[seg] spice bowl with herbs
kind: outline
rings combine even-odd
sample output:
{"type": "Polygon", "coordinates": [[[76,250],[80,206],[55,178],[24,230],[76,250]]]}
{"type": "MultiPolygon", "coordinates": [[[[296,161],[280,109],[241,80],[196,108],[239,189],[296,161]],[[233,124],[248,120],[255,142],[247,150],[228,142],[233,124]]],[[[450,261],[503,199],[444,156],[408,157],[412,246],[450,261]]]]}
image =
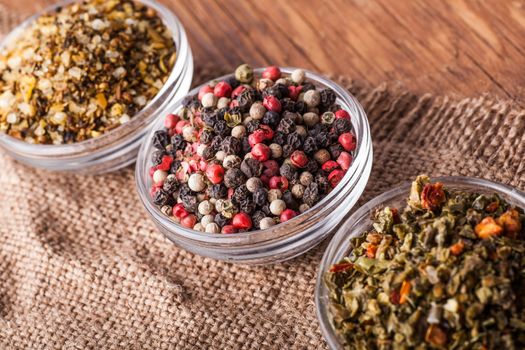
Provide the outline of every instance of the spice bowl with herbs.
{"type": "Polygon", "coordinates": [[[136,170],[137,189],[144,206],[162,233],[178,246],[201,255],[223,260],[252,264],[272,263],[289,259],[306,252],[331,233],[359,198],[368,180],[372,164],[372,146],[368,121],[362,107],[345,89],[317,74],[297,68],[270,67],[253,69],[247,64],[237,67],[235,73],[217,78],[196,88],[174,106],[170,114],[156,120],[139,153],[136,170]]]}
{"type": "Polygon", "coordinates": [[[29,165],[56,171],[72,171],[82,173],[98,173],[116,170],[134,162],[141,142],[152,122],[164,113],[170,102],[185,95],[189,90],[193,74],[193,58],[184,29],[174,14],[164,6],[152,0],[113,0],[109,1],[86,0],[82,1],[66,1],[53,6],[23,22],[0,42],[0,147],[13,157],[29,165]]]}
{"type": "Polygon", "coordinates": [[[321,329],[331,349],[521,349],[525,347],[525,301],[523,291],[525,284],[525,194],[511,187],[481,179],[462,177],[443,177],[432,179],[422,175],[413,182],[400,186],[377,197],[360,208],[342,225],[328,246],[319,268],[315,300],[321,329]]]}

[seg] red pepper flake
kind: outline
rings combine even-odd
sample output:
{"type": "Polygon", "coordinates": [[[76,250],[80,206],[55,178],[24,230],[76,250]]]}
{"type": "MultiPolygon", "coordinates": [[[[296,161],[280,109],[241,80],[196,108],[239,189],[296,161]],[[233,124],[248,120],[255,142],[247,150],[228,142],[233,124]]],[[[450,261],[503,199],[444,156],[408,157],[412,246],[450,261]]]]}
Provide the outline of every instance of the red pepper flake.
{"type": "Polygon", "coordinates": [[[401,286],[401,288],[399,293],[400,295],[399,302],[400,304],[404,304],[408,299],[408,295],[410,294],[412,286],[410,281],[408,280],[404,280],[401,286]]]}
{"type": "Polygon", "coordinates": [[[436,346],[442,346],[446,345],[447,341],[447,335],[445,331],[441,329],[438,325],[433,324],[428,327],[425,338],[425,341],[436,346]]]}
{"type": "Polygon", "coordinates": [[[439,209],[445,201],[446,199],[445,193],[443,189],[442,190],[443,184],[441,183],[437,183],[433,184],[429,184],[425,185],[421,194],[421,203],[423,208],[429,210],[433,211],[439,209]]]}
{"type": "Polygon", "coordinates": [[[333,273],[345,271],[350,269],[353,268],[353,264],[351,263],[338,263],[340,264],[335,264],[330,268],[331,269],[328,271],[333,273]]]}
{"type": "Polygon", "coordinates": [[[378,246],[374,244],[369,244],[366,251],[366,256],[369,258],[373,259],[375,258],[378,247],[378,246]]]}
{"type": "Polygon", "coordinates": [[[451,246],[450,249],[451,254],[456,255],[454,256],[459,256],[464,250],[465,245],[464,244],[462,240],[459,241],[451,246]]]}
{"type": "Polygon", "coordinates": [[[390,294],[390,302],[395,305],[399,305],[400,303],[400,295],[398,291],[397,290],[393,290],[390,294]]]}

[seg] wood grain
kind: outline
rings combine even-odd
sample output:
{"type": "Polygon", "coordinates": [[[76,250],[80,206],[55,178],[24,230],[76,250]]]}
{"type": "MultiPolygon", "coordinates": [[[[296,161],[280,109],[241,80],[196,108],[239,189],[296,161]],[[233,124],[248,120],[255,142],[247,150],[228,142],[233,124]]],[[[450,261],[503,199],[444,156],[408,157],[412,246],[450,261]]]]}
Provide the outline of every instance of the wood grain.
{"type": "MultiPolygon", "coordinates": [[[[419,0],[391,1],[387,0],[279,1],[268,0],[248,1],[229,0],[215,1],[161,0],[178,15],[187,30],[194,54],[196,67],[210,64],[231,69],[244,61],[256,66],[272,64],[302,67],[325,73],[340,74],[374,84],[385,82],[400,82],[414,91],[463,96],[472,96],[487,92],[496,96],[523,101],[525,76],[522,72],[525,65],[525,3],[520,1],[496,1],[455,0],[443,1],[419,0]]],[[[16,13],[28,13],[52,1],[20,0],[16,2],[0,1],[0,11],[12,11],[16,13]]]]}

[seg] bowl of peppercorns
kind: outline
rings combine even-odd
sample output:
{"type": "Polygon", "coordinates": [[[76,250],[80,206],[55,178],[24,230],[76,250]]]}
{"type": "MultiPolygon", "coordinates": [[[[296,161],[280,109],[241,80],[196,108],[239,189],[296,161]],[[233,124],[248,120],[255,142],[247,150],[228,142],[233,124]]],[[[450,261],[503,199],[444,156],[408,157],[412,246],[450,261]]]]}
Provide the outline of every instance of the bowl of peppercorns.
{"type": "Polygon", "coordinates": [[[220,77],[193,89],[185,98],[173,104],[172,113],[155,122],[140,150],[136,168],[136,183],[142,203],[161,232],[178,246],[201,255],[223,260],[253,264],[263,264],[284,261],[306,252],[332,233],[361,196],[369,177],[373,158],[371,137],[367,117],[358,101],[345,89],[325,77],[302,69],[275,66],[255,69],[244,63],[232,74],[220,77]]]}

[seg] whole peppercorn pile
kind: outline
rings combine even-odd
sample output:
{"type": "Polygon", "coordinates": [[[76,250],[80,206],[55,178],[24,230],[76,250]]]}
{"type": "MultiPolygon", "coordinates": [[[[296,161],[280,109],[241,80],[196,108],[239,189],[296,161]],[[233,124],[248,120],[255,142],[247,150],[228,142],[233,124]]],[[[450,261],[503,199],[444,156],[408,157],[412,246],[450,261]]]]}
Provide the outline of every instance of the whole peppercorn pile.
{"type": "Polygon", "coordinates": [[[208,233],[233,233],[264,229],[289,220],[311,208],[337,186],[351,165],[357,142],[352,130],[351,115],[336,104],[336,93],[330,89],[320,89],[306,80],[304,71],[299,69],[285,77],[276,66],[266,68],[260,77],[256,77],[252,68],[244,63],[235,70],[235,78],[211,82],[201,88],[196,95],[185,98],[178,115],[172,114],[166,117],[163,129],[155,131],[152,142],[156,150],[152,153],[150,175],[152,179],[151,194],[154,203],[166,214],[185,227],[208,233]]]}
{"type": "Polygon", "coordinates": [[[47,13],[37,18],[12,42],[0,49],[0,131],[25,142],[36,144],[69,144],[97,137],[129,121],[152,100],[167,80],[176,60],[175,44],[169,30],[154,9],[130,0],[86,0],[74,2],[58,8],[55,12],[47,13]]]}

